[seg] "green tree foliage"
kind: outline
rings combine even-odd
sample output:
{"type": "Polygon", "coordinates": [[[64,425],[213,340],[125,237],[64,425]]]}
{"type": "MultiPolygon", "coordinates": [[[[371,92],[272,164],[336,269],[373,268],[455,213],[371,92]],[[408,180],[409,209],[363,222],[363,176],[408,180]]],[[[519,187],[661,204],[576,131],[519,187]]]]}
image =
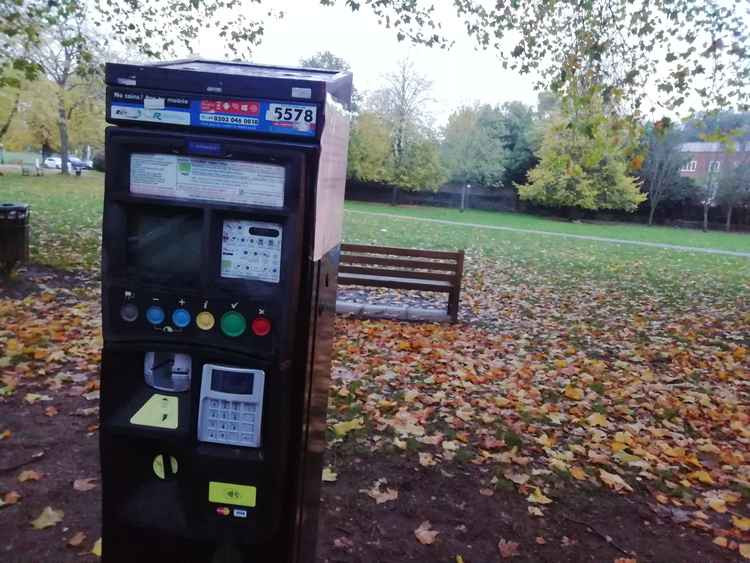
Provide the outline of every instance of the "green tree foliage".
{"type": "Polygon", "coordinates": [[[501,109],[503,126],[502,141],[507,151],[506,166],[506,172],[503,184],[508,185],[525,182],[529,170],[537,164],[538,160],[535,153],[538,149],[541,142],[541,137],[534,109],[521,102],[514,101],[503,104],[501,109]]]}
{"type": "MultiPolygon", "coordinates": [[[[694,94],[715,108],[747,107],[750,97],[750,39],[742,1],[721,3],[711,0],[525,0],[488,3],[478,0],[455,0],[455,15],[481,48],[496,49],[504,66],[537,76],[540,89],[548,88],[564,93],[578,85],[581,72],[593,73],[606,94],[620,92],[633,100],[636,111],[648,91],[658,91],[667,107],[678,107],[694,94]]],[[[113,36],[151,57],[161,57],[180,49],[190,52],[197,36],[207,29],[216,31],[229,55],[246,57],[261,40],[269,21],[284,15],[274,10],[272,0],[94,0],[91,21],[113,28],[113,36]]],[[[354,12],[369,10],[400,39],[431,46],[449,47],[452,42],[441,33],[441,22],[433,5],[425,0],[319,0],[324,5],[344,4],[354,12]]],[[[49,26],[59,10],[87,4],[76,0],[18,0],[0,4],[0,34],[22,44],[38,41],[40,30],[49,26]]],[[[13,61],[22,66],[29,61],[22,52],[0,48],[0,66],[13,61]]]]}
{"type": "Polygon", "coordinates": [[[348,156],[348,177],[366,182],[387,183],[392,180],[391,143],[391,137],[392,133],[379,114],[369,111],[360,112],[354,121],[351,131],[348,156]]]}
{"type": "Polygon", "coordinates": [[[628,174],[633,134],[630,122],[605,111],[601,96],[595,94],[591,96],[580,96],[566,102],[559,117],[554,119],[544,135],[539,155],[541,163],[529,172],[529,184],[518,186],[521,199],[535,202],[545,206],[570,207],[589,210],[608,209],[621,209],[633,212],[647,197],[640,191],[638,182],[628,174]]]}
{"type": "Polygon", "coordinates": [[[488,105],[470,107],[462,107],[452,113],[443,132],[444,139],[441,146],[441,154],[449,179],[455,182],[470,183],[485,186],[500,186],[506,172],[507,155],[502,137],[503,130],[502,113],[488,105]]]}
{"type": "Polygon", "coordinates": [[[412,141],[406,149],[399,167],[394,167],[391,183],[395,186],[409,190],[437,190],[445,180],[445,175],[440,158],[439,143],[433,138],[425,136],[412,141]]]}

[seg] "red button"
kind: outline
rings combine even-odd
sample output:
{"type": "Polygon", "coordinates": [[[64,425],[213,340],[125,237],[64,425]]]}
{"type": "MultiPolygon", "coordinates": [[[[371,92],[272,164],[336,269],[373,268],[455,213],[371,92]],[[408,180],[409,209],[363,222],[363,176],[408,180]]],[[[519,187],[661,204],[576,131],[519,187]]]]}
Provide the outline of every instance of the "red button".
{"type": "Polygon", "coordinates": [[[265,336],[269,334],[271,330],[271,324],[270,320],[264,317],[256,317],[251,324],[251,328],[253,333],[258,336],[265,336]]]}

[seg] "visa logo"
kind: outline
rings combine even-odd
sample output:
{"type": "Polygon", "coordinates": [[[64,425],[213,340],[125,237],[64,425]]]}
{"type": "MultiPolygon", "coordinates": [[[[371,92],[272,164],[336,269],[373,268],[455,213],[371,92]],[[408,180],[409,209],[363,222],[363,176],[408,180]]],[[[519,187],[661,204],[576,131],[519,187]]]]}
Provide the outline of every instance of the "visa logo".
{"type": "Polygon", "coordinates": [[[233,512],[234,517],[242,518],[246,518],[247,516],[247,510],[243,509],[234,509],[233,512]]]}

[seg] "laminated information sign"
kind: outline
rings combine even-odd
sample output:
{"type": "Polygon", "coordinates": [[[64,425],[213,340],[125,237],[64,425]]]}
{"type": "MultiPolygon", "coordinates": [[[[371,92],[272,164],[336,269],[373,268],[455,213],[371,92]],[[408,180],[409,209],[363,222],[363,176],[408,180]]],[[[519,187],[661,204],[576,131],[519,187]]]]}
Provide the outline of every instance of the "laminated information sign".
{"type": "Polygon", "coordinates": [[[210,158],[162,154],[141,154],[135,153],[131,155],[130,170],[130,192],[134,194],[163,197],[278,207],[283,207],[285,171],[283,166],[265,163],[238,161],[210,158]]]}

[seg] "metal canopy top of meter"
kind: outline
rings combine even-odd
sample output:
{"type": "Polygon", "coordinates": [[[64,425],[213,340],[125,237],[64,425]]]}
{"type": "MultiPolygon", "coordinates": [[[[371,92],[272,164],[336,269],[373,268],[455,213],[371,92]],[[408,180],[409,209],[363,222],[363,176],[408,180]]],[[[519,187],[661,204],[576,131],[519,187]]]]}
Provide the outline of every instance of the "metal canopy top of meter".
{"type": "Polygon", "coordinates": [[[251,98],[277,99],[324,103],[327,93],[348,107],[352,88],[352,76],[350,72],[319,69],[259,65],[241,62],[226,62],[196,59],[189,59],[162,63],[134,65],[128,64],[106,63],[105,80],[109,86],[159,90],[167,88],[171,91],[251,98]]]}

